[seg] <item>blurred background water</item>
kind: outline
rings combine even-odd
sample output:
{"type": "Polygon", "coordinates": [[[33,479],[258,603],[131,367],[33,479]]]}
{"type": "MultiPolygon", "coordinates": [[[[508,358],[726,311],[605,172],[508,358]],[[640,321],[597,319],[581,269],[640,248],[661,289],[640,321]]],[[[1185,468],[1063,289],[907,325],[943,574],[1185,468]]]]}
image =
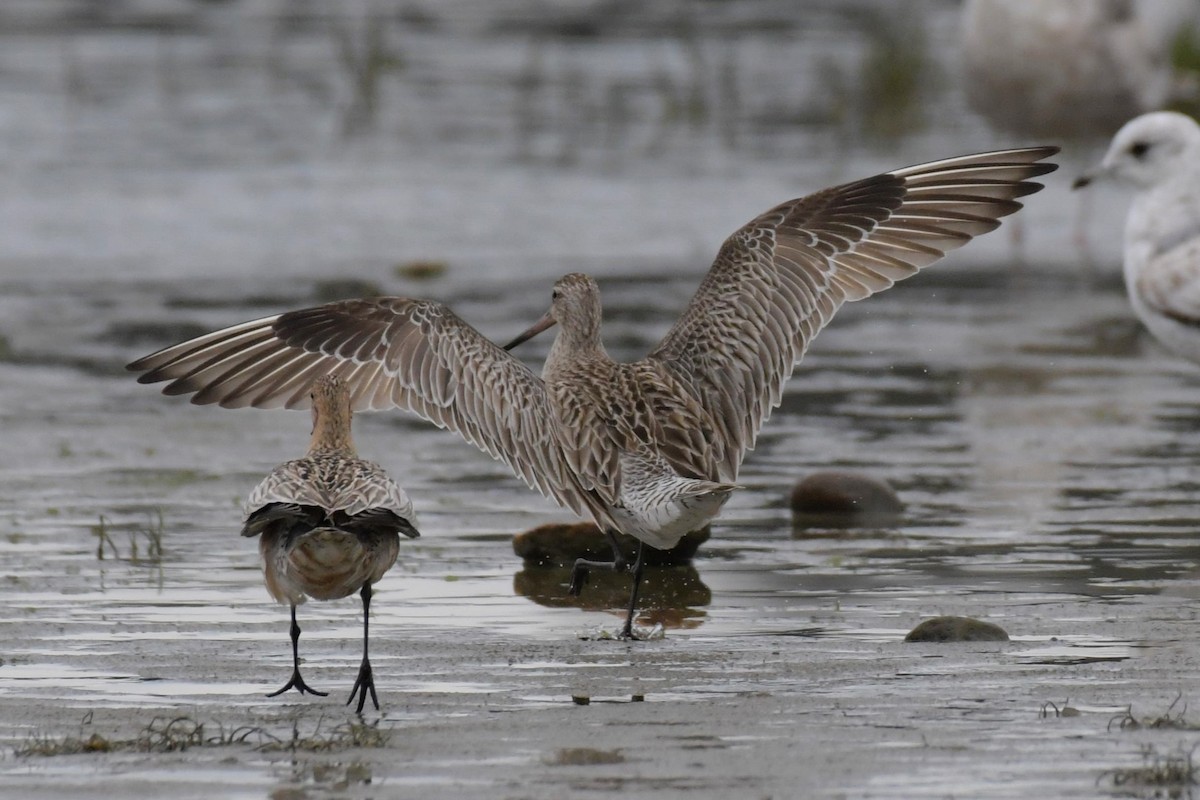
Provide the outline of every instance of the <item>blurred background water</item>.
{"type": "MultiPolygon", "coordinates": [[[[467,283],[581,267],[599,270],[646,259],[699,272],[725,233],[775,202],[821,186],[904,164],[978,149],[1054,140],[1048,133],[996,133],[965,101],[961,3],[923,0],[900,7],[880,2],[494,2],[318,2],[314,0],[11,0],[0,9],[0,149],[4,182],[0,258],[5,277],[117,279],[301,274],[386,276],[395,263],[432,258],[453,265],[446,279],[467,283]]],[[[1080,257],[1054,213],[1071,202],[1055,196],[1033,200],[1039,216],[1026,227],[1039,262],[1078,264],[1080,257]]],[[[1100,130],[1089,140],[1074,140],[1066,159],[1082,168],[1112,131],[1100,130]]],[[[1115,254],[1114,224],[1090,223],[1096,253],[1115,254]]],[[[1003,94],[982,107],[1013,106],[1003,94]]]]}

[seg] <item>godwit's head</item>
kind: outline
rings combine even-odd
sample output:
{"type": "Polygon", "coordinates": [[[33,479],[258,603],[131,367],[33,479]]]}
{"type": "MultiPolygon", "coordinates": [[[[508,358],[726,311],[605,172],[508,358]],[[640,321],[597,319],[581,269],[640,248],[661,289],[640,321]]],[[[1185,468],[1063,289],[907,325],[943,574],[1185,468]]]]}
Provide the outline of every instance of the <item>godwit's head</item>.
{"type": "Polygon", "coordinates": [[[561,326],[559,336],[572,344],[580,346],[599,346],[600,340],[601,306],[599,288],[594,279],[583,273],[572,273],[562,277],[555,283],[551,296],[551,306],[545,315],[524,332],[505,345],[504,349],[510,350],[557,323],[561,326]]]}

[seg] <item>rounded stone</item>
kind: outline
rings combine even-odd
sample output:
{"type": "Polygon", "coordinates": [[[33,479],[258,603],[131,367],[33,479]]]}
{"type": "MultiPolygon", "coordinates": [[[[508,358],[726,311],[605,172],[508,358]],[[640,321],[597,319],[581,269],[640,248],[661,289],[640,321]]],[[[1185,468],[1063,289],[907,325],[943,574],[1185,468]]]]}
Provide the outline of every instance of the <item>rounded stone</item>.
{"type": "Polygon", "coordinates": [[[856,472],[836,470],[822,470],[808,475],[796,484],[790,495],[790,506],[798,524],[845,526],[880,525],[896,524],[904,510],[904,505],[890,485],[885,480],[856,472]]]}
{"type": "Polygon", "coordinates": [[[962,642],[986,642],[1009,641],[1009,635],[997,625],[972,618],[956,616],[940,616],[923,621],[905,636],[905,642],[941,643],[962,642]]]}
{"type": "MultiPolygon", "coordinates": [[[[608,540],[593,522],[574,523],[548,523],[518,534],[513,539],[514,552],[532,566],[557,566],[572,565],[577,558],[592,560],[611,560],[613,556],[612,548],[608,540]]],[[[710,528],[706,526],[699,530],[686,534],[675,548],[662,550],[647,546],[645,550],[645,565],[650,566],[669,566],[689,564],[701,544],[709,539],[710,528]]],[[[638,540],[618,533],[617,540],[624,557],[631,562],[636,558],[638,540]]]]}

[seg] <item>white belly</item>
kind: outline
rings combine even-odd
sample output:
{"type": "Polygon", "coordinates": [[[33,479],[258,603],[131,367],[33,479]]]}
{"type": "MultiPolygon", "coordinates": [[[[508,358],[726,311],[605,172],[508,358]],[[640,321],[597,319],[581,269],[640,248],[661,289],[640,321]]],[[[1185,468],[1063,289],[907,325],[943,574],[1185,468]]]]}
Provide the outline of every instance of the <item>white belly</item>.
{"type": "Polygon", "coordinates": [[[731,491],[721,491],[692,496],[687,496],[656,503],[627,502],[624,506],[611,508],[611,513],[620,531],[636,538],[657,549],[669,549],[674,547],[685,534],[703,527],[716,517],[730,495],[731,491]]]}
{"type": "Polygon", "coordinates": [[[1194,362],[1200,363],[1200,327],[1184,324],[1148,306],[1134,294],[1130,299],[1136,313],[1153,335],[1165,346],[1176,354],[1194,362]]]}

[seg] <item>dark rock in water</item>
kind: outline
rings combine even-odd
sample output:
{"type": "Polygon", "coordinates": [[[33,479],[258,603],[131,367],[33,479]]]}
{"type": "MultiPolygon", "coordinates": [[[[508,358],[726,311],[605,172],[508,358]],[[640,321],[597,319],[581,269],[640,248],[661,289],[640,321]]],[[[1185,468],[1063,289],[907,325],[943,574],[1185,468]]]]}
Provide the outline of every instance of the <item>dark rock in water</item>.
{"type": "Polygon", "coordinates": [[[859,473],[825,469],[801,479],[792,490],[790,504],[796,524],[802,526],[860,527],[869,526],[888,526],[896,524],[904,510],[904,506],[895,492],[886,481],[859,473]]]}
{"type": "Polygon", "coordinates": [[[905,638],[906,642],[944,643],[953,642],[984,642],[1009,641],[1009,636],[1003,629],[994,624],[967,617],[951,616],[942,616],[925,620],[912,630],[905,638]]]}
{"type": "MultiPolygon", "coordinates": [[[[543,566],[557,565],[570,566],[578,558],[593,560],[611,560],[614,554],[607,538],[594,523],[579,523],[553,523],[544,525],[516,535],[513,540],[514,552],[530,565],[543,566]]],[[[685,535],[678,545],[670,550],[660,550],[647,546],[645,550],[645,565],[650,566],[670,566],[690,563],[699,546],[710,537],[710,528],[706,527],[685,535]]],[[[624,557],[631,561],[636,557],[638,540],[620,533],[617,538],[624,557]]]]}

